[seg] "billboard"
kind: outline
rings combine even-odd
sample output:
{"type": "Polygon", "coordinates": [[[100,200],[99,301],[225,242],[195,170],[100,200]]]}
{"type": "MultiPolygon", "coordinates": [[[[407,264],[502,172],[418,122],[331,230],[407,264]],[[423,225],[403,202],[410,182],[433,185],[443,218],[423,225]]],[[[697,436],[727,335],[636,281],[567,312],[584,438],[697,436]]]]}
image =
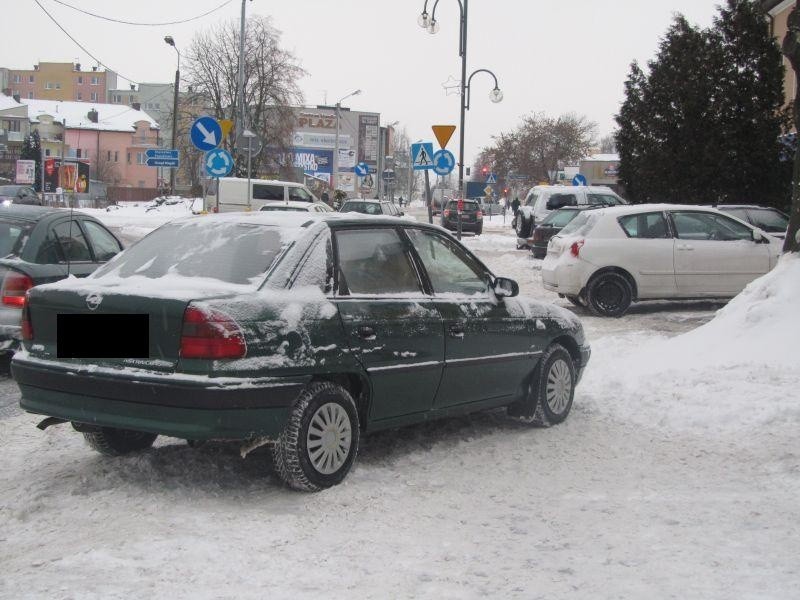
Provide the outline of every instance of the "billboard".
{"type": "Polygon", "coordinates": [[[32,160],[20,160],[22,159],[16,161],[16,168],[15,183],[31,185],[35,183],[35,173],[36,161],[32,160]]]}
{"type": "Polygon", "coordinates": [[[325,150],[304,148],[294,148],[292,151],[292,162],[294,167],[302,169],[305,174],[315,178],[326,182],[330,185],[333,168],[333,151],[329,150],[325,150]]]}
{"type": "Polygon", "coordinates": [[[371,166],[376,166],[378,161],[379,147],[379,115],[359,115],[359,122],[358,157],[358,162],[365,162],[371,166]]]}
{"type": "Polygon", "coordinates": [[[50,158],[45,160],[44,167],[44,192],[49,193],[57,193],[59,189],[64,193],[85,193],[89,192],[89,167],[88,163],[68,160],[63,161],[59,158],[50,158]]]}

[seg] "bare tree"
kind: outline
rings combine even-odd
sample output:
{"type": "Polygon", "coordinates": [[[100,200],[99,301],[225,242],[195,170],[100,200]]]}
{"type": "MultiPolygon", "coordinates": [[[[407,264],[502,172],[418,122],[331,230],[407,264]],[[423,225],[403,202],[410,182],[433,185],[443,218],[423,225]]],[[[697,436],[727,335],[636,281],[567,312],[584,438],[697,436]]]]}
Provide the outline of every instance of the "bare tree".
{"type": "MultiPolygon", "coordinates": [[[[297,82],[305,73],[294,54],[280,47],[280,32],[273,27],[269,18],[257,16],[247,20],[245,33],[244,94],[248,128],[258,134],[267,146],[252,163],[253,170],[289,174],[291,170],[291,161],[286,160],[293,123],[293,116],[290,106],[302,104],[303,97],[297,82]]],[[[216,119],[234,119],[239,97],[238,81],[239,25],[237,21],[229,21],[195,36],[187,56],[186,81],[190,82],[195,93],[206,99],[216,119]]],[[[224,145],[236,155],[236,137],[240,132],[231,131],[224,145]]],[[[242,174],[245,160],[237,160],[237,173],[242,174]]]]}
{"type": "Polygon", "coordinates": [[[605,154],[617,154],[616,140],[614,135],[607,135],[600,138],[599,145],[600,153],[605,154]]]}
{"type": "MultiPolygon", "coordinates": [[[[796,84],[794,106],[794,125],[796,133],[800,131],[800,13],[796,2],[795,7],[789,15],[787,24],[788,28],[782,46],[782,52],[789,60],[795,75],[796,84]]],[[[792,204],[790,212],[790,220],[783,248],[784,252],[800,252],[800,148],[795,150],[792,187],[792,204]]]]}
{"type": "Polygon", "coordinates": [[[411,162],[410,149],[411,144],[405,127],[394,129],[392,154],[395,158],[395,181],[394,188],[396,196],[403,196],[404,198],[410,194],[406,201],[410,202],[413,199],[414,195],[418,194],[420,186],[419,180],[412,168],[411,162]]]}
{"type": "Polygon", "coordinates": [[[121,179],[118,164],[113,158],[119,156],[109,156],[114,152],[107,149],[101,149],[98,154],[94,162],[94,178],[105,183],[113,185],[117,185],[121,179]]]}

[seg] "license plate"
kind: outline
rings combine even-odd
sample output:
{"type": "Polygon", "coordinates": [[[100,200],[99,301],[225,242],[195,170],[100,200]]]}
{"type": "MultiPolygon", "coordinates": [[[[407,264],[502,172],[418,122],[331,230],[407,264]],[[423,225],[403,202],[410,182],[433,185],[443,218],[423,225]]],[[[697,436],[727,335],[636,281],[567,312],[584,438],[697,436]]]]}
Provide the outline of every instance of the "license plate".
{"type": "Polygon", "coordinates": [[[57,314],[57,358],[149,358],[149,314],[57,314]]]}

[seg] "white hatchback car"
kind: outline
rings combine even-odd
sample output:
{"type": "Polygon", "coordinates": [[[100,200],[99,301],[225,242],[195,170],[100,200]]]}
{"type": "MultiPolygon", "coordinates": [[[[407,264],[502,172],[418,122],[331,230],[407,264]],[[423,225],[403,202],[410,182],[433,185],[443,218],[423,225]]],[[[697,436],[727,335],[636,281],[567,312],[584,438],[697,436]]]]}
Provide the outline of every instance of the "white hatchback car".
{"type": "Polygon", "coordinates": [[[678,205],[634,205],[612,207],[583,212],[550,241],[542,269],[543,286],[579,305],[585,305],[596,315],[619,317],[626,312],[633,301],[651,299],[726,298],[736,296],[749,282],[773,269],[781,252],[781,242],[761,230],[712,208],[678,205]]]}

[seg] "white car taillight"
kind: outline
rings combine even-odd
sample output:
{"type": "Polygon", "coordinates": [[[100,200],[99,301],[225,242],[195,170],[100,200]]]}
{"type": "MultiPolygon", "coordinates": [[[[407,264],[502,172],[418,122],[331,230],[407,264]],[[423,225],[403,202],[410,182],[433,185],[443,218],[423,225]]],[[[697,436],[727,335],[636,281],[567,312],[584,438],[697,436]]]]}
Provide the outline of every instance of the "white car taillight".
{"type": "Polygon", "coordinates": [[[575,242],[570,246],[570,252],[573,257],[578,258],[580,254],[580,249],[585,245],[585,240],[579,240],[575,242]]]}

